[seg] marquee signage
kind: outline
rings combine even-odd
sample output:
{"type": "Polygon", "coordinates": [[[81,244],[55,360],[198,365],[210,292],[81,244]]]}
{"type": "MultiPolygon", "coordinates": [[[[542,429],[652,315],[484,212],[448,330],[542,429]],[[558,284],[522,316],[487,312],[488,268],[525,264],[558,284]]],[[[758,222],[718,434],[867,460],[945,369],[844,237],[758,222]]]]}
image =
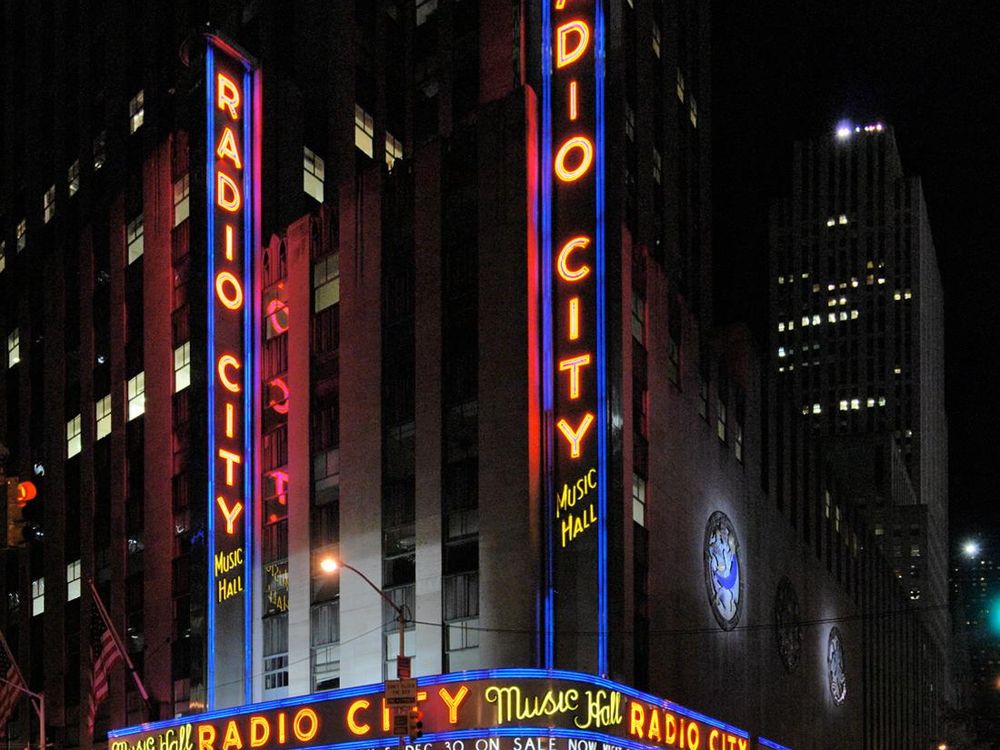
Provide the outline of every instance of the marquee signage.
{"type": "MultiPolygon", "coordinates": [[[[672,748],[688,750],[749,750],[749,735],[742,730],[623,685],[579,673],[506,668],[419,678],[417,699],[424,716],[424,738],[412,750],[637,750],[672,748]]],[[[391,734],[389,713],[380,684],[326,692],[109,732],[109,750],[243,750],[255,748],[301,750],[342,746],[343,750],[367,748],[397,748],[397,738],[391,734]]]]}
{"type": "Polygon", "coordinates": [[[209,36],[206,54],[207,259],[208,443],[208,591],[207,698],[209,706],[238,704],[250,701],[251,579],[253,425],[252,418],[255,361],[252,331],[253,293],[252,256],[256,235],[257,177],[259,170],[256,125],[256,75],[248,60],[220,38],[209,36]]]}
{"type": "Polygon", "coordinates": [[[548,0],[543,4],[541,149],[542,377],[545,436],[545,494],[547,534],[546,666],[587,664],[598,673],[607,673],[607,595],[606,576],[607,436],[605,356],[604,140],[603,135],[603,10],[601,0],[548,0]],[[593,632],[589,639],[574,634],[593,632]]]}

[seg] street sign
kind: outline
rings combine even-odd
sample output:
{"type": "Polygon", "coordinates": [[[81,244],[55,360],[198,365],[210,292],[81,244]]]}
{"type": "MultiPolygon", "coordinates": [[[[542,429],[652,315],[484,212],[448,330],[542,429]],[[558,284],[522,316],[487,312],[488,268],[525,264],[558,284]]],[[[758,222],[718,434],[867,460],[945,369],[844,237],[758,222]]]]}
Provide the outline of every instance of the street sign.
{"type": "Polygon", "coordinates": [[[399,655],[397,658],[397,679],[409,679],[411,676],[411,664],[412,658],[409,656],[399,655]]]}
{"type": "Polygon", "coordinates": [[[387,680],[385,683],[385,699],[387,707],[399,707],[416,705],[416,679],[402,679],[400,680],[387,680]]]}

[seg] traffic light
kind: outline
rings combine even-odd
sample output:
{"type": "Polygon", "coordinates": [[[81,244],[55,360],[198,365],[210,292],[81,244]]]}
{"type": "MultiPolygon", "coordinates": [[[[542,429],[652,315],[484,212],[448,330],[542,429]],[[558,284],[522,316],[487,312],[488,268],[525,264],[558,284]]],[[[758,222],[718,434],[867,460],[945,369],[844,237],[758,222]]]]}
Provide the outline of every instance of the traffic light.
{"type": "Polygon", "coordinates": [[[23,515],[26,505],[37,496],[37,489],[31,481],[19,482],[16,477],[4,479],[6,495],[7,523],[7,534],[6,539],[8,547],[17,547],[24,546],[26,542],[24,532],[26,525],[23,515]]]}
{"type": "Polygon", "coordinates": [[[407,733],[412,742],[422,737],[423,732],[423,719],[424,715],[422,710],[418,707],[414,706],[410,710],[407,716],[407,733]]]}

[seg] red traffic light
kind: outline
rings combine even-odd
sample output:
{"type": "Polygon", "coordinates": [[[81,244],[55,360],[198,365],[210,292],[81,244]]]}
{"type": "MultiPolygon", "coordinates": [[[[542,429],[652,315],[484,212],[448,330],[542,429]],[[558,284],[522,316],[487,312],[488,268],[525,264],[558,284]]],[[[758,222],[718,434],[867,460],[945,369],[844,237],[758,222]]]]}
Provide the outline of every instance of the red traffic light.
{"type": "Polygon", "coordinates": [[[19,507],[23,507],[28,502],[37,496],[37,487],[30,481],[26,481],[18,483],[17,488],[16,501],[19,507]]]}

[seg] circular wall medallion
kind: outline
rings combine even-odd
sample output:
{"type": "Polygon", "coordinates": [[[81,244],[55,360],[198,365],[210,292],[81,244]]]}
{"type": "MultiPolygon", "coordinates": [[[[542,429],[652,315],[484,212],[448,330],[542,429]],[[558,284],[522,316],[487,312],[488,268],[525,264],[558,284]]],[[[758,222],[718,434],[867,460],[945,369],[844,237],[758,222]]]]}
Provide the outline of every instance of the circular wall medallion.
{"type": "Polygon", "coordinates": [[[837,627],[833,627],[830,632],[828,640],[827,659],[828,667],[830,692],[836,705],[840,705],[845,701],[847,693],[844,650],[841,634],[837,627]]]}
{"type": "Polygon", "coordinates": [[[708,597],[716,620],[724,630],[730,630],[737,625],[742,610],[743,588],[743,576],[739,542],[734,526],[725,513],[718,511],[711,515],[706,527],[704,543],[704,571],[708,597]]]}
{"type": "Polygon", "coordinates": [[[791,582],[786,576],[779,581],[775,597],[774,614],[776,626],[777,645],[782,662],[787,672],[792,673],[798,666],[801,649],[801,627],[797,594],[791,582]]]}

